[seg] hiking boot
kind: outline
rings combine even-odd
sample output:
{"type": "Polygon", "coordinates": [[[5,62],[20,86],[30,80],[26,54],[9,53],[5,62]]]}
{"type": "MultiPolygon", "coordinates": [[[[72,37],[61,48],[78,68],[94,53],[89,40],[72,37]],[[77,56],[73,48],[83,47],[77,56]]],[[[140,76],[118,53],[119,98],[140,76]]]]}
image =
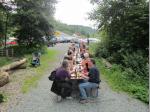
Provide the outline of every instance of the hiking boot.
{"type": "Polygon", "coordinates": [[[88,103],[88,100],[84,100],[86,99],[78,101],[82,104],[88,103]]]}

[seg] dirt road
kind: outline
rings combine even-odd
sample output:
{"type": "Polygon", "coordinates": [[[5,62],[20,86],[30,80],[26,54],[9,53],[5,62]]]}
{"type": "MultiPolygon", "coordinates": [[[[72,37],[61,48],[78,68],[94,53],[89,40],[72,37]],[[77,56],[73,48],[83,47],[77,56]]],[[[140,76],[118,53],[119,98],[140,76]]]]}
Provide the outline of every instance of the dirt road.
{"type": "Polygon", "coordinates": [[[50,89],[52,82],[48,80],[49,71],[53,70],[55,67],[59,66],[62,59],[67,50],[68,46],[67,44],[60,44],[51,49],[56,49],[60,51],[61,52],[59,56],[57,58],[56,63],[53,63],[47,74],[43,76],[44,77],[40,80],[37,88],[35,88],[27,94],[24,94],[18,104],[11,106],[9,106],[8,112],[148,112],[148,105],[145,104],[140,101],[133,98],[123,93],[119,93],[112,91],[105,81],[103,80],[102,79],[101,85],[101,89],[99,89],[99,95],[95,103],[80,104],[78,100],[72,99],[64,100],[63,102],[59,103],[56,102],[56,96],[51,91],[50,93],[50,89]]]}

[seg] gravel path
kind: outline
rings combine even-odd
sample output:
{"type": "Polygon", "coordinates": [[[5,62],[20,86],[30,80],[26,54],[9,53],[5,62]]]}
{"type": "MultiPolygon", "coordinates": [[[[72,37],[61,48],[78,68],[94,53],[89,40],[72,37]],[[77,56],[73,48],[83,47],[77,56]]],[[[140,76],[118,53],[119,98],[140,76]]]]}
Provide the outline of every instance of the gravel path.
{"type": "MultiPolygon", "coordinates": [[[[125,94],[112,91],[104,80],[102,80],[101,85],[101,89],[99,89],[99,95],[95,103],[91,103],[83,104],[78,103],[78,100],[72,99],[64,100],[63,102],[59,103],[56,102],[56,95],[51,92],[50,93],[50,89],[52,82],[48,80],[47,76],[48,78],[49,73],[47,73],[39,82],[38,87],[33,89],[32,90],[30,93],[24,95],[24,96],[20,102],[19,103],[19,104],[12,107],[9,107],[8,112],[148,112],[148,105],[145,104],[137,100],[132,98],[125,94]]],[[[57,49],[61,52],[57,59],[58,59],[56,64],[55,62],[50,69],[50,72],[53,68],[58,67],[63,57],[65,52],[67,51],[68,45],[66,44],[60,44],[51,49],[57,49]]]]}

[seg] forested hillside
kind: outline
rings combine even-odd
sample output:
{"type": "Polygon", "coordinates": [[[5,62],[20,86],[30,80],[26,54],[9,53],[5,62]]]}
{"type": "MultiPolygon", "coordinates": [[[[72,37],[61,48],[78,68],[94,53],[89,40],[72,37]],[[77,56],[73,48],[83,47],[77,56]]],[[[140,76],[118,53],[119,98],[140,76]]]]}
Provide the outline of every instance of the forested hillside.
{"type": "Polygon", "coordinates": [[[75,33],[79,33],[79,34],[84,36],[87,37],[92,34],[95,33],[95,30],[90,27],[78,25],[69,25],[62,23],[58,21],[57,20],[54,24],[54,26],[55,30],[59,30],[60,31],[71,35],[75,33]]]}

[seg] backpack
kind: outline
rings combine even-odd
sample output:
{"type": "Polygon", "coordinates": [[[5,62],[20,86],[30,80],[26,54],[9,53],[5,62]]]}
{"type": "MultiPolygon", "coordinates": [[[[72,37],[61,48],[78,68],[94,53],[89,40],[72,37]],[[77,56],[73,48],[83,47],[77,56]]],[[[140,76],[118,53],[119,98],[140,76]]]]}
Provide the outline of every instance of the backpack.
{"type": "Polygon", "coordinates": [[[56,70],[53,70],[50,74],[51,75],[47,78],[51,81],[54,81],[56,77],[56,70]]]}

